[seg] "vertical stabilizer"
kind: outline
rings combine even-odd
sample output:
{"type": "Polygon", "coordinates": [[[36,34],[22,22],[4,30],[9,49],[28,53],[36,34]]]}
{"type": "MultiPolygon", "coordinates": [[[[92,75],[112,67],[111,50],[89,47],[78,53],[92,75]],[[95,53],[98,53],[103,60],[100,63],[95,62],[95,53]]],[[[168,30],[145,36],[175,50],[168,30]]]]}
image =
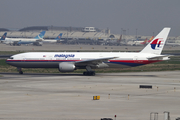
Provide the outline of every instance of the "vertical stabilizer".
{"type": "Polygon", "coordinates": [[[62,34],[61,32],[55,39],[56,40],[61,40],[62,34]]]}
{"type": "Polygon", "coordinates": [[[38,35],[33,39],[43,39],[44,36],[46,31],[43,31],[38,35]]]}
{"type": "Polygon", "coordinates": [[[0,40],[5,40],[6,36],[7,36],[7,32],[5,32],[1,38],[0,40]]]}
{"type": "Polygon", "coordinates": [[[167,39],[168,34],[169,34],[171,28],[164,28],[150,43],[140,52],[143,53],[150,53],[160,55],[162,51],[164,46],[167,39]]]}

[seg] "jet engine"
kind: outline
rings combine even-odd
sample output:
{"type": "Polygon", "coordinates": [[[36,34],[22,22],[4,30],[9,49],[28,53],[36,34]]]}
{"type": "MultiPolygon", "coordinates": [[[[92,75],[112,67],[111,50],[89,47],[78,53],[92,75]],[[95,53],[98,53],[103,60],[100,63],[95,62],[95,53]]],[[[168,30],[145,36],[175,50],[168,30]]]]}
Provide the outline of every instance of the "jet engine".
{"type": "Polygon", "coordinates": [[[75,69],[75,65],[72,63],[65,62],[61,62],[60,64],[59,62],[59,71],[62,72],[73,72],[75,69]]]}

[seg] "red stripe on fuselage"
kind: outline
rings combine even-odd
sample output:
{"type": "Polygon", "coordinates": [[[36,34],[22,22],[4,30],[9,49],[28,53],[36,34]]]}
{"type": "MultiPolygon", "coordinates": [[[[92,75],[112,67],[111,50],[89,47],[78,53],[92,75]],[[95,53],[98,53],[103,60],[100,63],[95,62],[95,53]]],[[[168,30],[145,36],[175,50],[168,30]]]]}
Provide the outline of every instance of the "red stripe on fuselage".
{"type": "Polygon", "coordinates": [[[122,63],[134,63],[143,64],[147,64],[163,61],[161,60],[109,60],[109,62],[113,62],[122,63]]]}

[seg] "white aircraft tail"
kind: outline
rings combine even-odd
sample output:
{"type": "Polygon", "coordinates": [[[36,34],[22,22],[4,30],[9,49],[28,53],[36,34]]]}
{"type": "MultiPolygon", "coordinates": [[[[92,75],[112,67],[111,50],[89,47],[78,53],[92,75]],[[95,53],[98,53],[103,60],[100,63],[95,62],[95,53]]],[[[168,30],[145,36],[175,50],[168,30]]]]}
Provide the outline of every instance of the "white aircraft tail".
{"type": "Polygon", "coordinates": [[[164,28],[150,43],[139,53],[150,53],[160,55],[162,51],[165,44],[166,40],[171,28],[164,28]]]}

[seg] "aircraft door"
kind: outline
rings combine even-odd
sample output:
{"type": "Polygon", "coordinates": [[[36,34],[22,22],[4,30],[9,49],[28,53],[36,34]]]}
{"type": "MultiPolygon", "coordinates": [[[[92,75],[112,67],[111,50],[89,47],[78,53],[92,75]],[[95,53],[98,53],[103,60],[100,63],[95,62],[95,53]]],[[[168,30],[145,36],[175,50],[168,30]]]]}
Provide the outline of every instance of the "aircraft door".
{"type": "Polygon", "coordinates": [[[21,61],[24,62],[28,59],[24,56],[22,56],[23,60],[21,61]]]}

